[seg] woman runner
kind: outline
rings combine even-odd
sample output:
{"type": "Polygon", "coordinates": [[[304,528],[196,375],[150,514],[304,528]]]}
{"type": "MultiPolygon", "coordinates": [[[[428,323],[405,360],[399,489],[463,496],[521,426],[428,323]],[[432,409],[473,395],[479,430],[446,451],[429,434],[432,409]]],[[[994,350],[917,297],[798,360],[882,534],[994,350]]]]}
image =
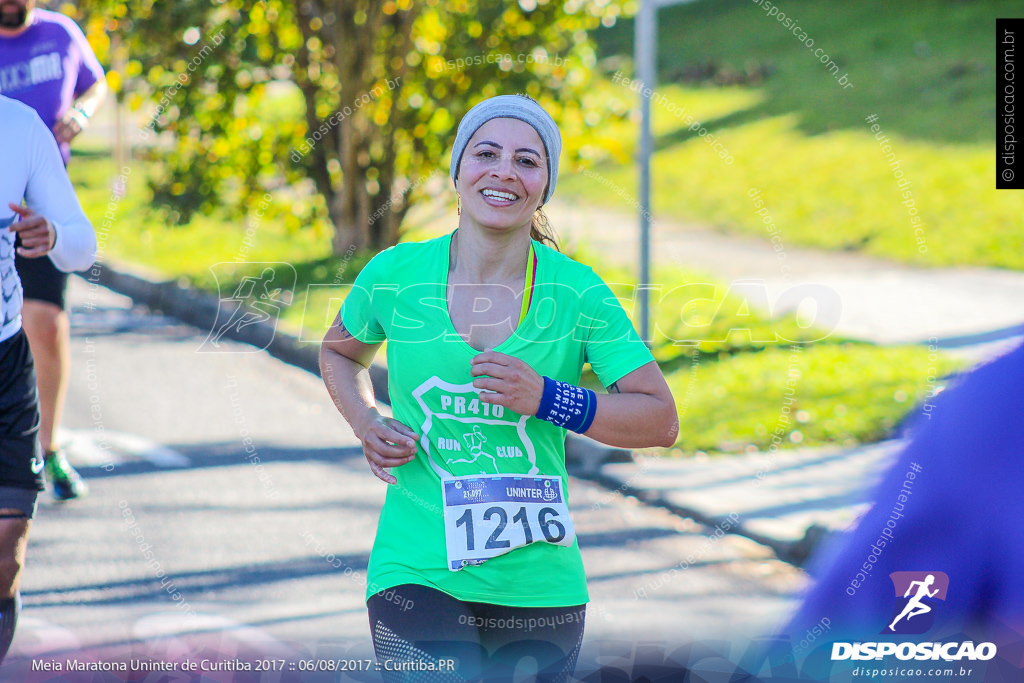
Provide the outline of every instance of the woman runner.
{"type": "Polygon", "coordinates": [[[542,680],[568,680],[582,641],[587,590],[582,560],[568,508],[564,440],[567,429],[617,447],[670,446],[679,431],[674,402],[663,375],[608,286],[589,268],[557,252],[541,208],[555,192],[562,139],[554,121],[533,99],[517,94],[487,99],[470,110],[459,125],[449,170],[461,203],[457,229],[442,238],[398,245],[380,253],[362,270],[321,347],[321,370],[332,399],[361,442],[372,473],[389,485],[369,563],[367,601],[374,648],[386,681],[506,680],[524,656],[536,662],[542,680]],[[386,339],[392,419],[377,411],[367,368],[386,339]],[[587,361],[609,393],[600,395],[577,386],[587,361]]]}

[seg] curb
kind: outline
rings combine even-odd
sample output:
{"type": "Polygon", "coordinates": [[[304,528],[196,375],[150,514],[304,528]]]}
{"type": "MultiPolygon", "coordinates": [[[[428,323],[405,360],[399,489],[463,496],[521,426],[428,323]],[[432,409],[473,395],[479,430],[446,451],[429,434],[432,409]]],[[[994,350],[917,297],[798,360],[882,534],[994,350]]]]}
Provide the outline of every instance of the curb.
{"type": "MultiPolygon", "coordinates": [[[[81,273],[75,273],[90,283],[97,283],[130,298],[136,303],[169,315],[200,329],[212,330],[222,310],[226,319],[240,307],[232,302],[221,300],[208,293],[182,286],[174,281],[151,281],[140,273],[132,273],[120,265],[116,269],[105,263],[97,263],[90,272],[89,279],[81,273]]],[[[224,335],[232,340],[251,345],[266,351],[276,358],[320,377],[318,346],[301,342],[296,337],[277,330],[276,324],[257,322],[240,329],[230,329],[224,335]]],[[[369,370],[377,401],[387,402],[387,370],[375,363],[369,370]]]]}
{"type": "Polygon", "coordinates": [[[806,529],[802,538],[796,541],[778,539],[750,530],[744,522],[734,523],[726,517],[709,515],[695,508],[678,505],[655,490],[636,487],[629,483],[629,480],[623,481],[604,472],[600,466],[589,473],[571,470],[571,474],[594,482],[611,491],[635,498],[646,505],[663,509],[679,517],[690,519],[711,529],[719,528],[727,523],[731,524],[726,533],[744,537],[770,548],[780,560],[802,568],[816,549],[839,532],[814,523],[806,529]]]}

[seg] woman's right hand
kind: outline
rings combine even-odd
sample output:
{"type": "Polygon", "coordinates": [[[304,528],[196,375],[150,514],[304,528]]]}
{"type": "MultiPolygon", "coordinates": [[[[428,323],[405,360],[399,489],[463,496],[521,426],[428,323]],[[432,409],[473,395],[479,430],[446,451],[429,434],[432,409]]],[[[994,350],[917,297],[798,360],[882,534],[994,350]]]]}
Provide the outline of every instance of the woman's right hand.
{"type": "Polygon", "coordinates": [[[388,484],[396,484],[398,480],[384,469],[401,466],[409,462],[415,457],[419,436],[408,427],[395,419],[376,414],[358,436],[362,443],[364,454],[374,475],[388,484]]]}

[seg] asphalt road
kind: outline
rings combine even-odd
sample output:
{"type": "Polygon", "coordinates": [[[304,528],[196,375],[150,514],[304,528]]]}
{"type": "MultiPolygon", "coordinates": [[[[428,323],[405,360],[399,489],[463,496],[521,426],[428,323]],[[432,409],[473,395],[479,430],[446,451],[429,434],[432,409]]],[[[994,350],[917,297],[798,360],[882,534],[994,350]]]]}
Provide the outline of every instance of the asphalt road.
{"type": "MultiPolygon", "coordinates": [[[[31,661],[142,656],[156,659],[193,658],[216,651],[223,657],[288,657],[338,651],[371,652],[364,598],[365,569],[386,487],[369,473],[354,435],[333,408],[320,379],[251,347],[228,342],[216,353],[198,353],[207,332],[133,306],[124,297],[72,277],[73,370],[64,425],[69,454],[90,483],[89,497],[62,505],[43,493],[32,530],[22,590],[24,609],[4,678],[32,681],[31,661]]],[[[675,646],[697,639],[723,637],[734,642],[771,629],[785,614],[806,578],[759,544],[681,519],[575,478],[569,488],[591,593],[584,652],[610,642],[675,646]]]]}

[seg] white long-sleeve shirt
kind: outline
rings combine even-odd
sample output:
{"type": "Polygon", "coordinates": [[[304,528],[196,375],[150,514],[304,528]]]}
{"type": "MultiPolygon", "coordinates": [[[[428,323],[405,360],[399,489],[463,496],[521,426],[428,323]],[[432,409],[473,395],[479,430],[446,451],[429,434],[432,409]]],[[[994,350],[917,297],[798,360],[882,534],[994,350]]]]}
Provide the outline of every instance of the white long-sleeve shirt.
{"type": "Polygon", "coordinates": [[[56,229],[56,243],[48,255],[58,269],[66,272],[88,269],[95,260],[97,244],[93,227],[83,211],[69,179],[55,140],[34,110],[7,97],[0,96],[0,281],[2,285],[2,323],[0,327],[0,341],[8,339],[20,329],[23,297],[20,280],[15,269],[15,233],[7,229],[19,218],[7,204],[20,204],[23,200],[28,207],[50,221],[56,229]]]}

